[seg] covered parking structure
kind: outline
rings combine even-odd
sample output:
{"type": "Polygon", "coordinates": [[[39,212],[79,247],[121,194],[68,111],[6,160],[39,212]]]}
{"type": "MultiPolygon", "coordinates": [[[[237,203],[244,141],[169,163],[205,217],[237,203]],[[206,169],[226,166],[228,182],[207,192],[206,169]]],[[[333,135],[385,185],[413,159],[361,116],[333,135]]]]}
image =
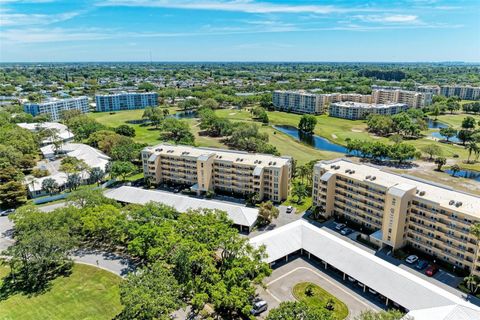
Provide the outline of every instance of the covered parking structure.
{"type": "Polygon", "coordinates": [[[186,212],[191,209],[209,209],[225,211],[236,226],[242,231],[250,232],[257,220],[258,216],[258,210],[240,205],[227,203],[209,199],[202,199],[193,197],[164,191],[154,190],[149,190],[127,186],[122,187],[106,191],[105,196],[120,202],[125,203],[145,204],[149,202],[156,202],[171,206],[180,212],[186,212]]]}
{"type": "MultiPolygon", "coordinates": [[[[386,298],[386,304],[390,302],[398,305],[407,311],[435,309],[458,305],[467,308],[480,315],[480,308],[447,291],[376,256],[350,243],[327,231],[312,225],[304,220],[299,220],[292,223],[250,239],[251,244],[257,247],[264,245],[268,255],[267,262],[273,263],[279,260],[288,260],[289,255],[299,252],[311,258],[315,257],[323,263],[324,268],[334,268],[343,273],[344,279],[349,276],[364,285],[364,291],[370,288],[386,298]]],[[[417,319],[418,315],[415,320],[434,319],[426,316],[417,319]]]]}

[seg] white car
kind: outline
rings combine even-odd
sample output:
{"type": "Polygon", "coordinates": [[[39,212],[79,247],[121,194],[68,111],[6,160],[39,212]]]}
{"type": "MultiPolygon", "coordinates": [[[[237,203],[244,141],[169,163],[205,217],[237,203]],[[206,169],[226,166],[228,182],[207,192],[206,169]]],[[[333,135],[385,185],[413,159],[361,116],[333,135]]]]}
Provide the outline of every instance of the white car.
{"type": "Polygon", "coordinates": [[[340,231],[346,227],[346,225],[342,223],[338,223],[337,225],[336,223],[335,229],[339,231],[340,231]]]}
{"type": "Polygon", "coordinates": [[[286,213],[292,213],[293,211],[293,207],[292,206],[288,206],[286,210],[286,213]]]}
{"type": "Polygon", "coordinates": [[[411,255],[407,257],[406,260],[407,263],[412,264],[418,261],[419,257],[418,259],[418,256],[414,255],[411,255]]]}

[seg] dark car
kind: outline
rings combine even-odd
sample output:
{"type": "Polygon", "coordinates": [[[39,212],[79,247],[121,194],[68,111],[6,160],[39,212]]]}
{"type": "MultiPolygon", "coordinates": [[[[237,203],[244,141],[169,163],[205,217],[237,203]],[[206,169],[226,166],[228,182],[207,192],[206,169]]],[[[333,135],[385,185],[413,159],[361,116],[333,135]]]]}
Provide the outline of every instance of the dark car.
{"type": "Polygon", "coordinates": [[[353,231],[353,230],[349,228],[343,228],[340,232],[341,234],[347,236],[345,235],[349,235],[354,232],[353,231]]]}
{"type": "Polygon", "coordinates": [[[16,210],[14,209],[8,209],[0,212],[0,216],[8,216],[9,214],[14,212],[16,210]]]}
{"type": "Polygon", "coordinates": [[[416,266],[415,267],[416,269],[421,270],[425,269],[428,265],[428,262],[424,260],[419,260],[421,261],[418,261],[416,266]]]}
{"type": "Polygon", "coordinates": [[[425,272],[426,275],[430,277],[434,276],[439,270],[439,268],[435,265],[429,265],[425,272]]]}

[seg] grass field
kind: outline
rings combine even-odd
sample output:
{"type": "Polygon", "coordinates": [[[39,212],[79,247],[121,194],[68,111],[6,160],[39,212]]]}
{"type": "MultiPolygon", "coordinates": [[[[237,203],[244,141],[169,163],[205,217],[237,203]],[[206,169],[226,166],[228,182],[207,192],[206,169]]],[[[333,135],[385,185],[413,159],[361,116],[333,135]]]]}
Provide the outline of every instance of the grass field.
{"type": "Polygon", "coordinates": [[[338,320],[344,319],[348,316],[349,312],[347,306],[343,302],[320,287],[314,284],[307,282],[303,282],[295,285],[293,289],[293,294],[296,299],[304,302],[311,307],[318,308],[326,310],[325,306],[329,300],[333,302],[334,309],[331,311],[334,318],[338,320]],[[305,291],[308,286],[311,286],[313,292],[313,296],[307,296],[305,291]]]}
{"type": "MultiPolygon", "coordinates": [[[[49,291],[39,295],[31,297],[18,294],[10,297],[6,300],[0,302],[0,319],[11,320],[66,320],[70,319],[75,320],[79,319],[102,320],[112,319],[121,311],[122,307],[120,303],[119,290],[119,285],[121,278],[116,275],[101,269],[87,265],[75,264],[72,273],[69,277],[61,277],[54,280],[49,291]]],[[[2,278],[8,273],[8,269],[4,267],[0,267],[0,278],[2,278]]]]}

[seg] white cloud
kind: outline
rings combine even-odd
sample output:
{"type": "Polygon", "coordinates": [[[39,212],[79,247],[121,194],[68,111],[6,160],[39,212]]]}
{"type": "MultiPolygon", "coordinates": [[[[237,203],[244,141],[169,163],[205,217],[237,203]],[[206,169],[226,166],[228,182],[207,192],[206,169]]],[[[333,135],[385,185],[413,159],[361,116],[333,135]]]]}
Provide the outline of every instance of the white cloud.
{"type": "Polygon", "coordinates": [[[11,29],[3,30],[0,34],[0,40],[11,43],[32,43],[55,42],[93,40],[109,39],[112,35],[95,29],[87,30],[80,30],[57,28],[50,28],[46,29],[42,28],[28,28],[24,29],[11,29]]]}
{"type": "Polygon", "coordinates": [[[365,22],[390,23],[419,23],[420,21],[417,15],[407,15],[395,14],[393,15],[358,15],[354,17],[365,22]]]}
{"type": "Polygon", "coordinates": [[[53,14],[17,13],[7,9],[0,9],[0,26],[5,27],[17,26],[38,25],[46,25],[59,22],[68,20],[73,18],[81,14],[81,11],[65,12],[66,13],[53,14]]]}

